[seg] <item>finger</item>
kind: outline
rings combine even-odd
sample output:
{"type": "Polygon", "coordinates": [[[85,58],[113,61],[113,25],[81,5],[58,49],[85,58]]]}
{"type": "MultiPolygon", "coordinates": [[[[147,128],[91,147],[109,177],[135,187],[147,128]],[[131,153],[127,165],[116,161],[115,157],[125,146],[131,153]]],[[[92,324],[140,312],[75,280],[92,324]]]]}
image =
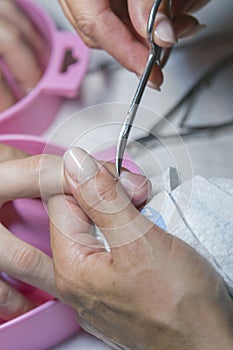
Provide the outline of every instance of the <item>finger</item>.
{"type": "Polygon", "coordinates": [[[53,195],[69,191],[63,176],[63,166],[61,157],[46,155],[38,155],[40,156],[29,157],[22,159],[10,161],[0,163],[0,185],[1,201],[2,203],[19,198],[33,198],[42,196],[45,200],[46,199],[53,195]]]}
{"type": "Polygon", "coordinates": [[[73,302],[76,306],[81,303],[83,292],[85,293],[85,298],[93,292],[89,287],[89,279],[95,276],[98,270],[98,277],[95,284],[101,284],[105,276],[106,278],[107,267],[111,267],[112,258],[111,254],[107,253],[102,243],[97,240],[93,235],[93,226],[88,217],[77,204],[73,197],[58,195],[49,199],[48,205],[50,221],[50,225],[51,247],[53,255],[55,280],[58,290],[62,297],[72,305],[73,302]],[[101,266],[105,267],[102,270],[101,266]]]}
{"type": "Polygon", "coordinates": [[[34,304],[28,299],[15,289],[9,284],[1,279],[0,280],[0,318],[5,321],[7,321],[19,316],[25,313],[30,310],[34,307],[34,304]]]}
{"type": "Polygon", "coordinates": [[[168,17],[168,16],[161,12],[158,12],[157,16],[156,17],[154,29],[154,42],[161,47],[166,48],[172,47],[172,46],[176,44],[178,40],[177,39],[176,33],[173,26],[172,22],[168,17]]]}
{"type": "Polygon", "coordinates": [[[174,0],[172,3],[173,27],[177,38],[179,39],[188,37],[197,33],[205,28],[205,25],[201,24],[200,24],[198,20],[192,16],[188,14],[196,11],[205,5],[210,1],[208,0],[192,0],[186,1],[174,0]]]}
{"type": "Polygon", "coordinates": [[[102,164],[96,161],[81,149],[75,148],[67,153],[64,160],[65,168],[65,175],[73,195],[77,200],[82,209],[101,230],[107,238],[109,244],[112,248],[118,246],[126,244],[137,239],[150,229],[151,223],[145,217],[140,214],[131,202],[120,183],[116,180],[102,164]]]}
{"type": "MultiPolygon", "coordinates": [[[[163,1],[158,13],[157,13],[155,21],[154,34],[154,40],[156,44],[162,47],[167,48],[173,46],[177,41],[176,35],[172,25],[172,23],[168,16],[169,16],[168,5],[168,1],[163,1]]],[[[135,2],[132,0],[129,3],[129,11],[132,22],[135,28],[139,34],[145,38],[147,38],[147,25],[150,12],[154,1],[148,1],[140,0],[137,2],[137,6],[135,6],[135,2]]]]}
{"type": "Polygon", "coordinates": [[[200,24],[198,20],[194,17],[190,15],[186,14],[180,14],[180,15],[176,17],[173,24],[174,28],[175,31],[178,38],[186,38],[197,33],[198,32],[204,29],[206,26],[202,24],[200,24]]]}
{"type": "MultiPolygon", "coordinates": [[[[37,156],[29,157],[12,161],[10,160],[6,163],[0,163],[0,185],[1,201],[2,203],[19,198],[29,198],[41,197],[45,200],[57,194],[65,193],[70,194],[70,189],[64,177],[63,162],[60,157],[49,155],[39,155],[37,156]]],[[[145,177],[127,172],[123,168],[122,177],[122,184],[135,205],[141,205],[148,197],[151,190],[151,184],[145,177]]],[[[112,163],[107,163],[106,166],[111,172],[115,172],[115,167],[112,163]]],[[[10,152],[10,157],[15,156],[15,153],[11,154],[12,150],[7,146],[2,145],[3,149],[7,147],[7,148],[8,156],[10,152]]],[[[15,150],[17,157],[21,157],[21,153],[15,150]]]]}
{"type": "Polygon", "coordinates": [[[59,0],[59,2],[64,13],[66,17],[74,28],[78,33],[85,43],[88,46],[92,48],[99,48],[99,47],[91,38],[84,35],[82,31],[80,31],[75,19],[67,4],[66,0],[59,0]]]}
{"type": "Polygon", "coordinates": [[[52,295],[57,296],[57,291],[54,282],[54,276],[52,259],[44,253],[38,249],[22,241],[12,234],[0,223],[0,245],[1,249],[0,262],[0,270],[19,280],[36,287],[52,295]]]}
{"type": "Polygon", "coordinates": [[[173,0],[172,9],[173,7],[173,12],[175,16],[180,14],[183,13],[190,13],[194,12],[198,10],[207,4],[210,0],[173,0]]]}
{"type": "Polygon", "coordinates": [[[36,85],[40,78],[42,73],[37,62],[36,56],[33,50],[23,39],[19,30],[15,27],[11,25],[5,19],[0,19],[0,52],[10,71],[16,82],[19,86],[24,94],[27,93],[36,85]],[[14,59],[17,55],[17,61],[14,59]]]}
{"type": "Polygon", "coordinates": [[[66,2],[66,0],[58,0],[61,7],[65,15],[69,21],[73,26],[76,30],[78,29],[74,18],[66,2]]]}
{"type": "Polygon", "coordinates": [[[28,154],[14,147],[9,146],[5,144],[0,144],[0,162],[8,161],[9,160],[20,159],[24,158],[28,156],[28,154]]]}
{"type": "Polygon", "coordinates": [[[191,13],[195,12],[199,10],[211,1],[209,0],[200,0],[198,1],[193,1],[191,5],[190,6],[186,8],[186,12],[190,12],[191,13]]]}
{"type": "MultiPolygon", "coordinates": [[[[123,167],[121,173],[120,179],[119,180],[124,189],[134,205],[139,206],[145,202],[149,197],[151,193],[152,187],[151,182],[145,176],[138,174],[133,173],[123,167]]],[[[102,162],[102,163],[114,177],[118,177],[115,164],[114,164],[110,162],[102,162]]]]}
{"type": "MultiPolygon", "coordinates": [[[[79,33],[87,45],[89,40],[97,46],[105,50],[117,60],[122,65],[129,70],[134,72],[140,76],[142,75],[148,58],[148,47],[141,43],[138,39],[112,10],[109,5],[109,2],[104,0],[92,3],[92,6],[89,6],[89,3],[85,1],[66,0],[65,2],[73,16],[79,33]],[[118,45],[115,43],[121,43],[118,45]]],[[[160,74],[156,79],[156,84],[158,88],[161,84],[161,77],[160,74]]]]}
{"type": "MultiPolygon", "coordinates": [[[[172,46],[176,43],[178,38],[183,38],[194,34],[204,28],[204,26],[199,24],[197,20],[190,16],[185,16],[185,13],[190,12],[195,12],[209,2],[209,0],[201,0],[197,1],[192,0],[186,1],[177,0],[172,2],[172,12],[169,8],[169,1],[167,0],[162,2],[156,17],[155,24],[154,39],[156,44],[162,47],[167,48],[172,46]]],[[[153,1],[147,1],[139,0],[136,7],[134,1],[130,0],[129,3],[129,10],[131,18],[136,30],[144,37],[147,38],[147,24],[153,1]]]]}
{"type": "Polygon", "coordinates": [[[43,40],[41,36],[33,24],[30,19],[22,10],[15,1],[3,0],[1,0],[1,17],[3,17],[8,21],[12,24],[10,25],[16,26],[18,29],[22,34],[22,35],[25,39],[33,48],[37,53],[41,53],[43,49],[44,45],[43,40]]]}
{"type": "Polygon", "coordinates": [[[16,100],[5,80],[3,75],[0,70],[0,112],[4,111],[5,110],[10,107],[16,103],[16,100]]]}
{"type": "MultiPolygon", "coordinates": [[[[70,264],[72,259],[77,258],[77,252],[87,256],[93,253],[105,251],[103,243],[97,240],[94,234],[94,227],[87,215],[80,208],[72,196],[57,195],[50,198],[48,203],[50,222],[50,229],[55,233],[51,237],[52,247],[64,247],[68,247],[75,250],[72,254],[70,250],[70,252],[67,263],[70,264]],[[68,245],[66,240],[64,237],[69,239],[68,245]],[[80,245],[79,249],[77,251],[77,245],[80,245]],[[74,244],[70,243],[72,240],[74,244]]],[[[54,260],[55,264],[56,266],[56,260],[54,260]]]]}

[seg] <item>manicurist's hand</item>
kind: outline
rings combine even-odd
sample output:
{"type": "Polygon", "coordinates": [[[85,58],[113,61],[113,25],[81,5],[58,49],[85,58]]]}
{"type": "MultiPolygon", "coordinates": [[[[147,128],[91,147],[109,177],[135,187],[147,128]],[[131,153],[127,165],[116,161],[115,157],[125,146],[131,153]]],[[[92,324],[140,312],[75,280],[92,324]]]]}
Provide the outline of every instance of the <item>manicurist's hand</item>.
{"type": "MultiPolygon", "coordinates": [[[[233,349],[233,305],[222,280],[208,262],[182,241],[157,227],[141,214],[135,207],[131,198],[132,186],[123,172],[120,182],[111,170],[79,148],[74,148],[65,155],[65,177],[72,196],[57,195],[49,199],[49,211],[51,222],[51,241],[53,254],[55,279],[58,290],[63,297],[77,312],[79,320],[85,329],[102,339],[117,349],[147,350],[220,349],[233,349]],[[103,245],[93,234],[93,222],[99,227],[107,239],[110,251],[106,250],[103,245]]],[[[145,179],[138,178],[138,188],[145,186],[145,179]]]]}
{"type": "MultiPolygon", "coordinates": [[[[0,319],[4,320],[8,320],[20,315],[36,306],[38,301],[31,297],[21,293],[21,285],[18,283],[10,283],[9,276],[19,281],[24,282],[44,291],[55,297],[61,298],[54,281],[53,259],[40,250],[24,242],[11,233],[7,227],[7,220],[12,210],[11,201],[15,199],[24,198],[37,198],[43,195],[44,200],[56,195],[62,194],[71,195],[70,189],[66,183],[64,176],[62,158],[49,155],[41,155],[30,157],[25,153],[21,151],[0,143],[0,250],[0,319]],[[20,288],[14,288],[20,285],[20,288]]],[[[149,184],[144,177],[135,175],[128,172],[126,174],[126,183],[128,192],[135,204],[141,205],[145,200],[148,194],[149,188],[149,184]]],[[[113,164],[107,164],[106,167],[112,172],[114,168],[113,164]]]]}
{"type": "MultiPolygon", "coordinates": [[[[81,37],[88,46],[95,48],[101,48],[105,50],[110,54],[126,68],[134,72],[138,75],[142,75],[148,55],[147,24],[150,11],[154,0],[94,0],[91,2],[84,0],[59,0],[64,12],[81,37]]],[[[155,25],[154,38],[155,42],[162,47],[167,48],[172,46],[180,39],[191,35],[204,28],[191,14],[206,4],[209,0],[173,0],[171,19],[169,19],[168,12],[168,0],[163,0],[158,13],[155,25]]],[[[155,67],[150,78],[151,84],[154,88],[159,88],[163,79],[161,70],[155,67]]]]}
{"type": "Polygon", "coordinates": [[[31,91],[32,88],[36,85],[40,78],[42,73],[42,69],[38,60],[38,57],[42,57],[44,44],[42,38],[28,17],[24,12],[17,4],[14,0],[1,0],[0,13],[0,112],[6,109],[15,103],[17,99],[21,98],[31,91]],[[17,93],[13,90],[9,79],[6,75],[6,66],[8,71],[13,78],[15,87],[17,85],[17,93]]]}

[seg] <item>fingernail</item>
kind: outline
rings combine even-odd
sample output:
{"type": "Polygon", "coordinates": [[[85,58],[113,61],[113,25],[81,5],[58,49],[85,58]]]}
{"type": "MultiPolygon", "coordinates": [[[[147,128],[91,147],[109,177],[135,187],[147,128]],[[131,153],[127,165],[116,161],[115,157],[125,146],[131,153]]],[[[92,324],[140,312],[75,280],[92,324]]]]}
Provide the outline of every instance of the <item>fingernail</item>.
{"type": "Polygon", "coordinates": [[[156,28],[154,32],[155,37],[164,42],[171,45],[174,45],[177,41],[173,27],[169,19],[166,15],[159,13],[157,16],[156,24],[156,28]]]}
{"type": "Polygon", "coordinates": [[[198,24],[184,32],[180,35],[179,34],[179,38],[187,38],[193,35],[198,33],[206,28],[206,25],[202,24],[198,24]]]}
{"type": "Polygon", "coordinates": [[[154,89],[155,90],[159,91],[160,93],[161,89],[158,85],[159,84],[157,84],[152,81],[148,81],[147,84],[147,86],[154,89]]]}
{"type": "Polygon", "coordinates": [[[148,179],[141,175],[132,173],[128,171],[122,171],[120,178],[120,182],[124,188],[126,192],[130,197],[134,197],[133,201],[135,205],[139,205],[147,200],[151,193],[152,187],[151,183],[148,179]]]}
{"type": "Polygon", "coordinates": [[[187,12],[192,13],[197,11],[203,7],[205,5],[211,1],[209,0],[201,0],[197,1],[193,1],[186,9],[185,7],[185,12],[187,12]]]}
{"type": "Polygon", "coordinates": [[[130,183],[134,188],[138,189],[142,187],[146,184],[148,180],[142,175],[133,173],[129,171],[125,170],[124,169],[121,173],[120,177],[120,181],[122,184],[126,184],[130,183]]]}
{"type": "Polygon", "coordinates": [[[93,158],[86,152],[80,148],[73,148],[71,149],[65,153],[64,158],[64,164],[65,168],[69,175],[81,185],[83,184],[98,173],[99,169],[98,165],[97,164],[93,158]]]}
{"type": "MultiPolygon", "coordinates": [[[[160,93],[161,89],[160,86],[156,83],[150,80],[147,82],[147,86],[154,89],[155,90],[159,91],[160,93]]],[[[137,76],[140,81],[141,77],[140,74],[139,76],[138,74],[137,76]]]]}

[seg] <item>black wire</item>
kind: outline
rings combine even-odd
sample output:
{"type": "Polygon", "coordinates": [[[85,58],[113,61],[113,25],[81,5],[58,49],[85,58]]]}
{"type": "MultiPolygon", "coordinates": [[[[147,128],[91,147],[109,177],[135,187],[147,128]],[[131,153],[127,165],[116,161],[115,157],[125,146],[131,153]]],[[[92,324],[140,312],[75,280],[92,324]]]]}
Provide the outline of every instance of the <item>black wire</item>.
{"type": "Polygon", "coordinates": [[[158,138],[163,139],[174,138],[176,135],[160,135],[158,131],[162,128],[162,126],[166,120],[169,120],[176,115],[175,114],[182,106],[186,102],[190,100],[190,103],[183,117],[178,125],[179,130],[180,128],[180,134],[176,137],[185,136],[189,136],[203,132],[215,132],[222,129],[230,126],[233,124],[233,120],[225,123],[208,125],[196,126],[189,126],[185,125],[185,121],[187,121],[189,114],[190,110],[194,107],[194,103],[198,94],[200,94],[202,86],[212,79],[216,77],[219,73],[225,69],[231,64],[233,63],[233,53],[232,53],[218,62],[205,73],[193,86],[180,100],[176,105],[172,107],[168,113],[158,122],[151,128],[147,136],[136,138],[135,141],[139,143],[144,144],[158,138]]]}
{"type": "Polygon", "coordinates": [[[233,127],[233,119],[230,121],[222,124],[218,124],[210,126],[205,125],[207,126],[193,127],[185,128],[183,129],[185,130],[178,134],[163,135],[159,134],[155,135],[151,134],[144,137],[139,138],[132,141],[132,144],[139,143],[145,145],[143,146],[153,143],[153,145],[158,144],[162,145],[162,141],[166,140],[167,141],[172,141],[170,142],[177,140],[178,136],[184,139],[192,137],[201,136],[209,136],[213,134],[215,134],[221,131],[226,128],[229,129],[229,127],[233,127]]]}

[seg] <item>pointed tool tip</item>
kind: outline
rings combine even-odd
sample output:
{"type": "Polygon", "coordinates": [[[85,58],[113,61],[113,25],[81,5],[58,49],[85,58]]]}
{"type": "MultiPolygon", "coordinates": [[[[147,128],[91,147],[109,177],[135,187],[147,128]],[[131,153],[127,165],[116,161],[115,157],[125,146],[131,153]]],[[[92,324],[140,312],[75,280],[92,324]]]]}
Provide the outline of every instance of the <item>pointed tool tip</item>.
{"type": "Polygon", "coordinates": [[[120,177],[122,164],[122,158],[117,158],[115,163],[116,167],[116,171],[119,177],[120,177]]]}

